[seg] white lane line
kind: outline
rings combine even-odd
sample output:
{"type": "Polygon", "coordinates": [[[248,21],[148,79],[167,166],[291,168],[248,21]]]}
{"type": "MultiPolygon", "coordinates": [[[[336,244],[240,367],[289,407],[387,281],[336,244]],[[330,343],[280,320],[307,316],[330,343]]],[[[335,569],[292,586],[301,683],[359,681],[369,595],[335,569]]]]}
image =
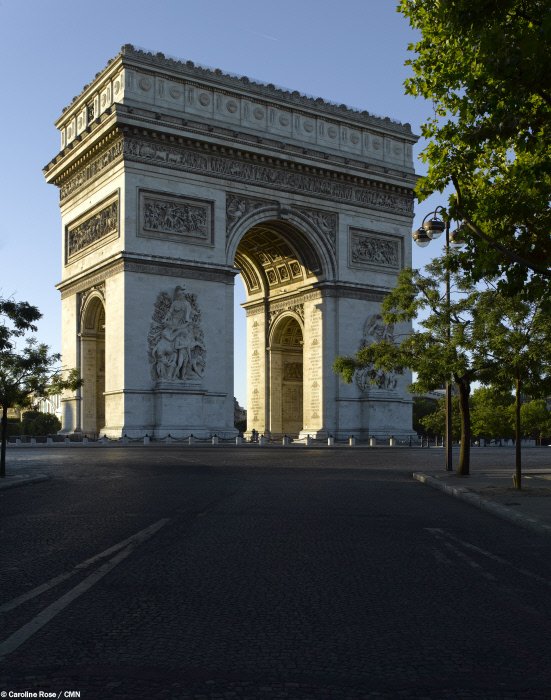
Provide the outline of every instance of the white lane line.
{"type": "Polygon", "coordinates": [[[131,554],[138,545],[148,539],[165,525],[170,519],[162,519],[150,527],[148,535],[143,535],[144,531],[137,533],[140,537],[136,537],[128,546],[102,565],[82,581],[43,610],[30,621],[17,630],[0,644],[0,661],[14,651],[56,616],[60,612],[71,603],[91,588],[101,579],[131,554]]]}
{"type": "Polygon", "coordinates": [[[535,573],[523,567],[518,567],[506,559],[474,545],[459,538],[451,533],[439,528],[424,528],[438,538],[442,539],[446,537],[468,549],[476,552],[496,562],[508,567],[512,568],[521,574],[547,586],[551,588],[551,580],[535,573]]]}
{"type": "Polygon", "coordinates": [[[112,554],[135,542],[138,543],[147,539],[167,523],[169,519],[162,519],[157,522],[138,532],[133,535],[75,566],[73,570],[66,572],[55,577],[33,589],[7,602],[0,606],[0,612],[7,612],[53,588],[80,572],[82,570],[106,558],[112,554]]]}

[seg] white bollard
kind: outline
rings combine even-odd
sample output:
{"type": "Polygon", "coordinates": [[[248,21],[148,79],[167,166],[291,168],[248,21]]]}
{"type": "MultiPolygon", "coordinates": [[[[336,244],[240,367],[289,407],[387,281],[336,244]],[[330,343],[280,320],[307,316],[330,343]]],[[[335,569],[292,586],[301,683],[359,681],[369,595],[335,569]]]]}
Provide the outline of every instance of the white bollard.
{"type": "Polygon", "coordinates": [[[290,442],[290,438],[286,435],[284,435],[282,439],[282,445],[285,446],[289,446],[290,442]]]}
{"type": "Polygon", "coordinates": [[[150,439],[149,435],[146,434],[143,439],[143,444],[146,445],[150,444],[150,439]]]}
{"type": "Polygon", "coordinates": [[[371,436],[369,440],[369,446],[371,447],[375,447],[377,443],[375,437],[371,436]]]}
{"type": "Polygon", "coordinates": [[[356,444],[356,438],[354,435],[350,435],[352,436],[349,436],[349,445],[350,447],[354,447],[356,444]]]}
{"type": "Polygon", "coordinates": [[[266,437],[264,435],[260,435],[258,440],[259,444],[259,446],[266,446],[268,442],[266,437]]]}
{"type": "Polygon", "coordinates": [[[394,436],[390,436],[389,441],[389,446],[394,447],[392,446],[396,446],[396,438],[395,440],[394,436]]]}
{"type": "Polygon", "coordinates": [[[211,443],[212,441],[212,445],[218,445],[219,443],[219,439],[217,435],[215,434],[212,438],[211,443]]]}
{"type": "Polygon", "coordinates": [[[334,438],[333,436],[329,436],[328,439],[328,443],[327,443],[330,447],[334,446],[334,438]]]}
{"type": "Polygon", "coordinates": [[[237,445],[241,445],[243,442],[243,437],[239,435],[235,437],[235,444],[237,445]]]}

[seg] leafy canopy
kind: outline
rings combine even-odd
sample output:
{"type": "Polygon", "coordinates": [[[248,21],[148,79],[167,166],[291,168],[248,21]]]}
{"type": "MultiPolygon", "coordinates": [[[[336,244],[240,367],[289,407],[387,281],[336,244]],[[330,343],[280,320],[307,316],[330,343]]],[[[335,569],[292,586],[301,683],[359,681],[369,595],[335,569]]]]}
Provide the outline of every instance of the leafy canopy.
{"type": "Polygon", "coordinates": [[[421,34],[420,39],[409,47],[416,55],[408,62],[414,73],[405,83],[407,93],[432,101],[434,112],[422,127],[422,135],[429,141],[421,157],[428,165],[427,175],[419,180],[416,193],[421,201],[434,192],[453,185],[448,212],[451,218],[465,222],[462,231],[466,245],[461,262],[475,280],[504,275],[501,287],[511,293],[528,291],[533,299],[549,293],[551,280],[551,216],[549,205],[551,198],[551,72],[548,65],[551,52],[551,6],[547,0],[401,0],[397,8],[421,34]]]}

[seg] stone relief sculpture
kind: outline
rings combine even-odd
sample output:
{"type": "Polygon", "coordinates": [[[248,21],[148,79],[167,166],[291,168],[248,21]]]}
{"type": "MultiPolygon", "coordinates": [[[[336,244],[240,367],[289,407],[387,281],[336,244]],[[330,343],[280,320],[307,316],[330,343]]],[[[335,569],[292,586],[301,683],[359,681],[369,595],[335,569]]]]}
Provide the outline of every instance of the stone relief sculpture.
{"type": "Polygon", "coordinates": [[[226,199],[226,227],[227,235],[229,235],[234,226],[246,215],[254,211],[267,207],[274,204],[274,202],[236,195],[228,193],[226,199]]]}
{"type": "MultiPolygon", "coordinates": [[[[377,369],[372,364],[366,367],[356,371],[355,380],[358,387],[362,392],[367,392],[373,388],[392,391],[396,389],[397,385],[396,374],[377,369]]],[[[369,346],[376,342],[386,341],[394,343],[394,326],[391,324],[386,324],[380,314],[373,314],[367,318],[364,326],[363,335],[359,349],[369,346]]]]}
{"type": "Polygon", "coordinates": [[[66,238],[67,236],[67,257],[70,258],[90,246],[110,236],[118,235],[119,219],[119,205],[118,198],[106,206],[87,218],[81,223],[74,226],[70,225],[67,229],[66,238]]]}
{"type": "Polygon", "coordinates": [[[351,262],[358,264],[379,266],[399,269],[400,263],[399,242],[396,240],[387,240],[380,237],[362,234],[359,231],[351,230],[351,262]]]}
{"type": "Polygon", "coordinates": [[[206,366],[206,350],[201,322],[201,314],[198,307],[195,294],[187,293],[183,287],[177,285],[172,296],[165,292],[160,293],[155,304],[152,322],[148,338],[148,348],[152,378],[159,381],[183,381],[203,378],[206,366]]]}
{"type": "Polygon", "coordinates": [[[144,217],[143,224],[145,229],[167,233],[192,235],[203,238],[208,236],[208,212],[206,206],[194,206],[187,203],[179,204],[168,200],[144,198],[144,217]]]}

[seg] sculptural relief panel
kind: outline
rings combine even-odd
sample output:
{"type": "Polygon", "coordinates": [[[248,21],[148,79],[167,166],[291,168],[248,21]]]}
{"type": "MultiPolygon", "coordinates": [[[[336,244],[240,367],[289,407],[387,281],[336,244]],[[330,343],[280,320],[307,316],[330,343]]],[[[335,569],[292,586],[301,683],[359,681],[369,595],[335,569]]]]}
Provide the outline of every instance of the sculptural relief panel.
{"type": "Polygon", "coordinates": [[[119,191],[112,195],[77,219],[66,226],[65,233],[65,262],[68,264],[97,248],[119,237],[119,191]]]}
{"type": "MultiPolygon", "coordinates": [[[[356,371],[354,376],[355,382],[362,393],[369,393],[375,390],[395,391],[397,387],[397,377],[394,373],[375,368],[373,365],[369,365],[356,371]]],[[[374,343],[383,341],[395,344],[393,324],[386,324],[380,314],[373,314],[368,316],[364,324],[363,332],[363,336],[358,349],[368,347],[374,343]]]]}
{"type": "Polygon", "coordinates": [[[377,234],[359,229],[351,228],[349,232],[349,263],[351,267],[367,267],[396,272],[400,270],[402,265],[402,239],[396,236],[377,234]]]}
{"type": "Polygon", "coordinates": [[[214,240],[213,219],[213,203],[208,201],[170,195],[154,192],[140,191],[139,202],[139,221],[138,236],[162,239],[173,241],[207,245],[212,245],[214,240]]]}
{"type": "Polygon", "coordinates": [[[157,381],[179,383],[189,381],[199,381],[203,378],[206,367],[206,350],[200,312],[195,294],[187,292],[183,286],[177,286],[172,293],[162,292],[158,295],[148,336],[148,353],[152,379],[157,381]]]}

